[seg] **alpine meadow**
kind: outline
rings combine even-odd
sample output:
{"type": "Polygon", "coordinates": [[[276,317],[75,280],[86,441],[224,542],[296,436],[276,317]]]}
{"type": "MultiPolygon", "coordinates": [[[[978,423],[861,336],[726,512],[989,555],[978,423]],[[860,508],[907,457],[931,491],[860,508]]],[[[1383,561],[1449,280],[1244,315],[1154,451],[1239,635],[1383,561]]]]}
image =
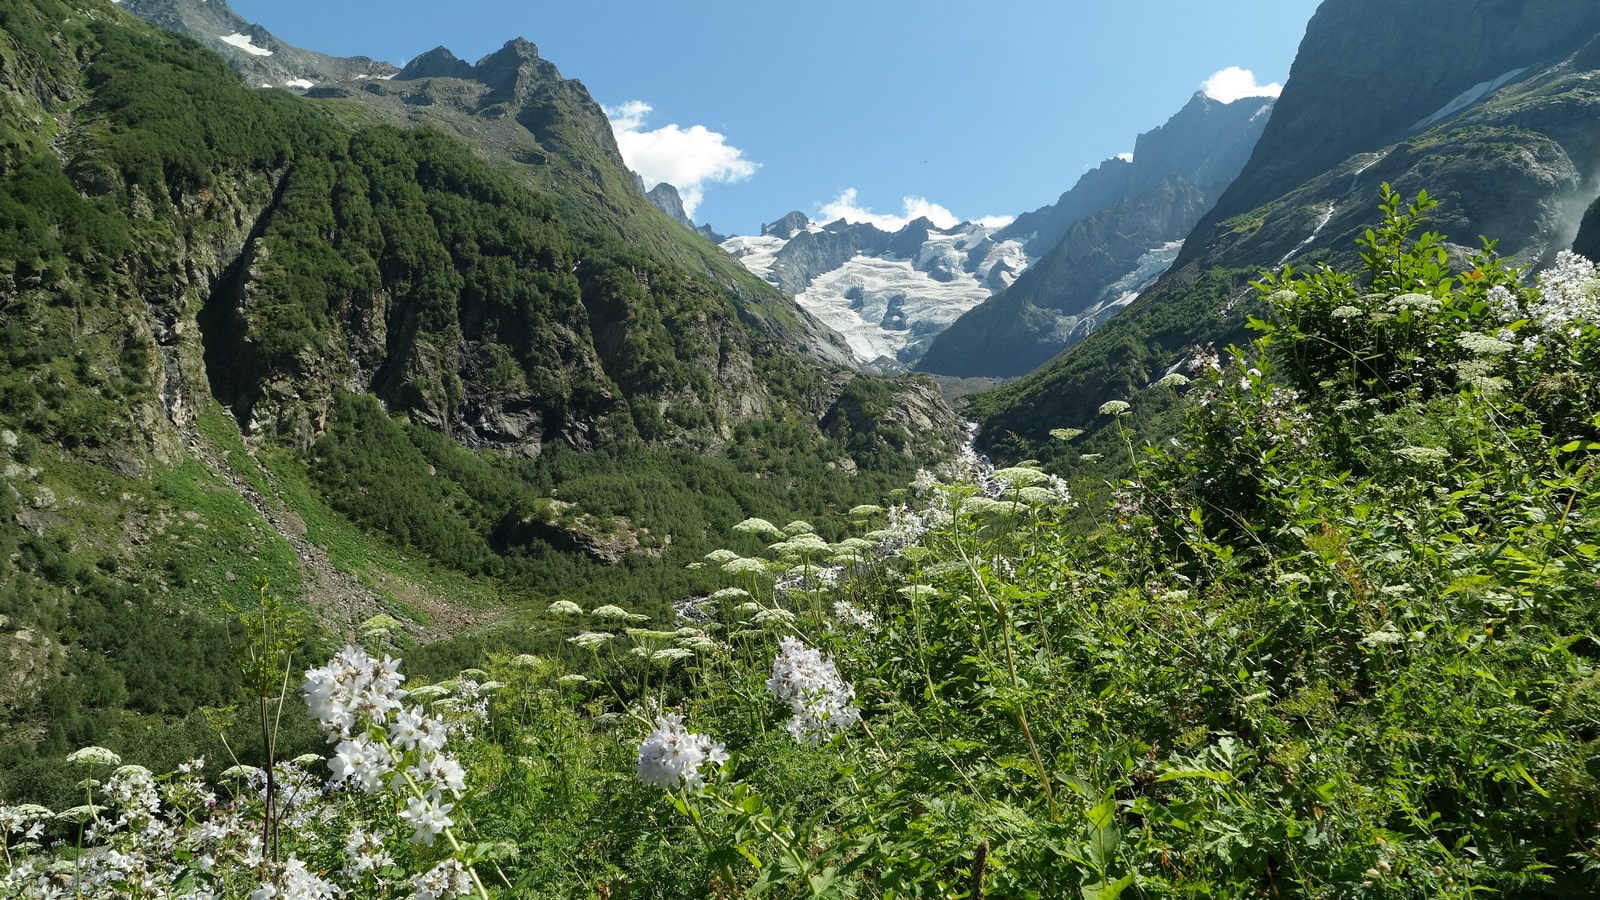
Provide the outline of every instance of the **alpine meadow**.
{"type": "Polygon", "coordinates": [[[636,175],[639,104],[620,117],[519,37],[472,65],[440,47],[403,66],[294,48],[217,0],[0,0],[0,898],[191,900],[1237,898],[1589,898],[1600,896],[1600,88],[1600,15],[1587,0],[1322,0],[1280,93],[1193,99],[1045,207],[1001,220],[956,222],[950,212],[818,222],[801,210],[732,238],[692,219],[702,189],[636,175]]]}

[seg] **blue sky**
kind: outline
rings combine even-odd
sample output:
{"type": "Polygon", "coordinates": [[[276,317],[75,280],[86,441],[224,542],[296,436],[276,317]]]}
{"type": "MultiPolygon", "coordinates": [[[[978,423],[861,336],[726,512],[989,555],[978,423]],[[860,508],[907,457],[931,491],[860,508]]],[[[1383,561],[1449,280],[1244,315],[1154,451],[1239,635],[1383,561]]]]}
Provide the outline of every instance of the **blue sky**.
{"type": "Polygon", "coordinates": [[[616,120],[627,157],[650,180],[672,180],[698,201],[693,217],[726,233],[750,233],[794,208],[820,218],[948,210],[956,219],[1015,215],[1053,201],[1091,165],[1132,148],[1135,136],[1162,123],[1218,72],[1238,66],[1264,85],[1283,82],[1317,0],[1019,0],[978,3],[943,0],[820,0],[780,3],[749,0],[568,0],[561,2],[374,0],[231,0],[235,10],[291,44],[338,55],[366,55],[400,64],[440,44],[472,63],[517,35],[531,40],[567,77],[580,79],[616,120]]]}

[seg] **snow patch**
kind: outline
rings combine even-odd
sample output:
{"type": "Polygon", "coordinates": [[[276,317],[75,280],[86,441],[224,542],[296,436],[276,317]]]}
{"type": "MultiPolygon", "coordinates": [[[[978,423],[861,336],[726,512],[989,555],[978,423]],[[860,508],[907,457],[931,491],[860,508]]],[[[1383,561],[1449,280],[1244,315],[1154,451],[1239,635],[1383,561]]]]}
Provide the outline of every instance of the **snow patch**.
{"type": "Polygon", "coordinates": [[[1495,79],[1477,84],[1457,96],[1434,113],[1413,125],[1412,130],[1419,131],[1439,123],[1476,104],[1495,91],[1509,83],[1527,71],[1527,66],[1510,71],[1495,79]]]}
{"type": "Polygon", "coordinates": [[[776,256],[787,243],[786,239],[768,234],[767,236],[739,236],[731,237],[721,245],[724,250],[737,259],[752,273],[765,280],[769,280],[776,256]]]}
{"type": "Polygon", "coordinates": [[[307,79],[302,78],[300,79],[293,79],[285,82],[285,87],[296,88],[307,90],[315,86],[313,82],[307,79]]]}
{"type": "Polygon", "coordinates": [[[223,42],[253,55],[265,57],[273,55],[273,51],[255,45],[251,36],[238,32],[218,38],[223,42]]]}

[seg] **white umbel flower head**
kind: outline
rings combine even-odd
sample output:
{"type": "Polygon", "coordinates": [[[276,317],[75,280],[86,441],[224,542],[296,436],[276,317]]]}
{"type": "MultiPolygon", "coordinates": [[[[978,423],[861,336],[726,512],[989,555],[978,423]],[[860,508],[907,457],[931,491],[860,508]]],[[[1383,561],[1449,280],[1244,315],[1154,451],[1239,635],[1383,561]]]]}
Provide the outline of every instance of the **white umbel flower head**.
{"type": "Polygon", "coordinates": [[[782,639],[767,687],[778,700],[790,706],[793,716],[787,727],[798,743],[817,743],[851,727],[861,718],[854,704],[854,687],[843,680],[833,662],[816,649],[808,648],[797,638],[789,636],[782,639]]]}
{"type": "Polygon", "coordinates": [[[1120,400],[1111,400],[1106,402],[1099,407],[1099,413],[1103,415],[1108,415],[1116,417],[1120,417],[1128,414],[1131,410],[1131,406],[1127,402],[1120,400]]]}
{"type": "Polygon", "coordinates": [[[673,791],[679,788],[697,789],[706,783],[706,769],[719,767],[729,759],[724,745],[713,741],[707,736],[688,732],[681,714],[670,713],[658,716],[654,729],[639,746],[635,775],[641,783],[673,791]]]}

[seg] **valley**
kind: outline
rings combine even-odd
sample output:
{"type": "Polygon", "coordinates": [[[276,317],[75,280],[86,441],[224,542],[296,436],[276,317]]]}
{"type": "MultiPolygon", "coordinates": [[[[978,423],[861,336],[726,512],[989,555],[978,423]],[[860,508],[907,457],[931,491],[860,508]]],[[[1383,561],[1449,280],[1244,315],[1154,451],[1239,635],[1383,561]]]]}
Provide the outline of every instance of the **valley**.
{"type": "MultiPolygon", "coordinates": [[[[610,108],[527,39],[505,33],[474,63],[441,46],[396,64],[295,46],[216,0],[0,0],[0,898],[495,898],[1469,897],[1580,898],[1600,893],[1600,271],[1590,259],[1600,244],[1600,12],[1579,1],[1322,0],[1283,84],[1228,90],[1225,69],[1125,152],[1084,168],[1050,205],[968,219],[909,195],[904,216],[872,214],[852,188],[738,235],[696,220],[709,188],[728,192],[763,168],[702,125],[644,126],[641,101],[610,108]],[[676,153],[676,185],[640,149],[676,153]]],[[[820,70],[791,62],[761,76],[787,88],[820,70]]]]}

